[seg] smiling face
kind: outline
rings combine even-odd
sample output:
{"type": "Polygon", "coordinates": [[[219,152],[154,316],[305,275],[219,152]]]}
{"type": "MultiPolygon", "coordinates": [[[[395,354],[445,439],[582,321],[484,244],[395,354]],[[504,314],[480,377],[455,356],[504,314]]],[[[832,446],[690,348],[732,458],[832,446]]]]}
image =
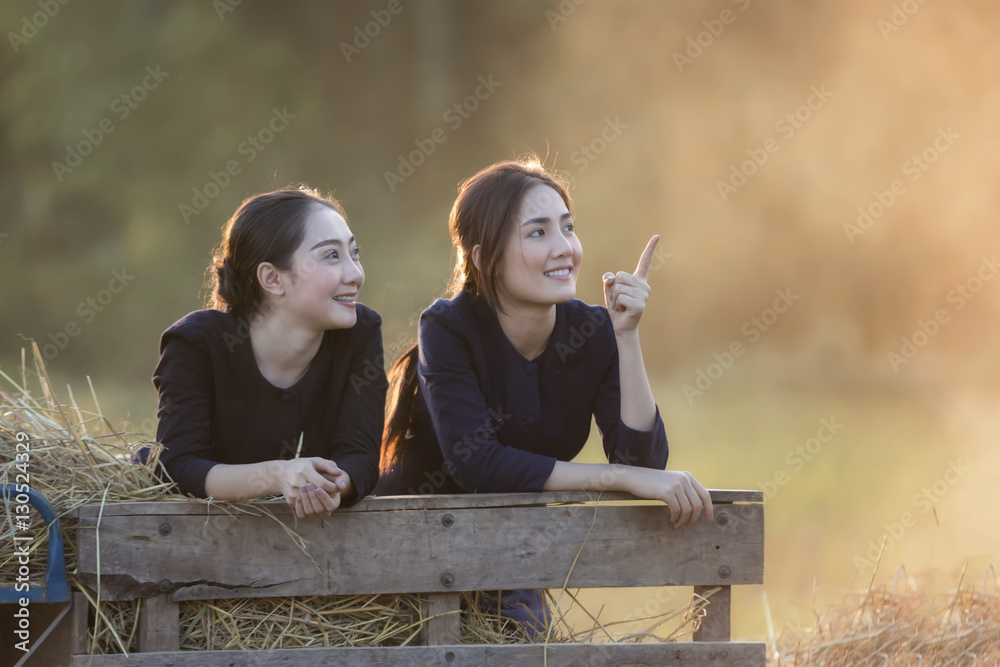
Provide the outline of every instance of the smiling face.
{"type": "Polygon", "coordinates": [[[574,223],[565,202],[551,186],[540,183],[527,188],[522,198],[503,249],[502,258],[498,265],[498,271],[502,303],[514,305],[551,305],[568,301],[576,297],[576,281],[582,261],[582,246],[574,231],[574,223]]]}
{"type": "Polygon", "coordinates": [[[335,211],[325,206],[317,205],[312,207],[305,221],[303,240],[292,256],[292,269],[283,276],[286,287],[281,307],[305,325],[321,330],[351,328],[356,324],[356,298],[364,282],[365,276],[354,237],[344,218],[335,211]]]}

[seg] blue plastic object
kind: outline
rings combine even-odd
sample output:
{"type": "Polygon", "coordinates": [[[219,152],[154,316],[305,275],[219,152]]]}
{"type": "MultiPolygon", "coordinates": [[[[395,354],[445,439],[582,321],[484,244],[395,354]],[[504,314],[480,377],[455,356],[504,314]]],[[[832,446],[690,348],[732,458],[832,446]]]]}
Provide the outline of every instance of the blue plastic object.
{"type": "MultiPolygon", "coordinates": [[[[23,485],[0,484],[4,501],[8,502],[26,494],[30,503],[40,514],[47,526],[48,537],[47,569],[44,588],[33,585],[27,590],[17,590],[17,587],[7,588],[0,588],[0,603],[18,603],[20,598],[26,598],[31,602],[51,603],[70,601],[70,590],[66,575],[63,541],[58,517],[54,509],[40,493],[23,485]]],[[[28,542],[15,542],[18,548],[28,542]]]]}

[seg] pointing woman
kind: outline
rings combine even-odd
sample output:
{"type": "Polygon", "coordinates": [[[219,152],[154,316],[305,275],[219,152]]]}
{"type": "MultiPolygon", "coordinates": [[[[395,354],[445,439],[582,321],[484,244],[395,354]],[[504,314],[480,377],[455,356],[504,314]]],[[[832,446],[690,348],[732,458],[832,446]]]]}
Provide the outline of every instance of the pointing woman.
{"type": "MultiPolygon", "coordinates": [[[[418,344],[395,364],[377,495],[478,492],[528,492],[566,490],[618,490],[667,503],[675,527],[692,526],[703,513],[712,519],[711,497],[690,473],[664,470],[669,455],[664,425],[652,395],[642,358],[638,328],[650,292],[646,275],[658,238],[652,237],[634,271],[604,274],[605,307],[593,306],[574,299],[583,253],[571,211],[571,200],[565,186],[536,162],[510,161],[492,165],[462,183],[448,223],[457,255],[449,300],[437,300],[420,317],[418,344]],[[595,418],[609,464],[570,463],[585,445],[595,418]]],[[[539,591],[506,591],[499,597],[500,612],[539,632],[550,617],[539,591]]]]}
{"type": "Polygon", "coordinates": [[[326,515],[369,494],[376,481],[387,382],[382,367],[381,317],[356,300],[365,278],[356,242],[339,203],[307,189],[285,189],[248,198],[225,225],[222,241],[211,266],[210,309],[193,311],[164,331],[153,381],[159,395],[157,440],[165,446],[160,461],[182,491],[196,496],[235,501],[281,493],[299,517],[326,515]],[[379,370],[372,379],[371,367],[379,370]]]}

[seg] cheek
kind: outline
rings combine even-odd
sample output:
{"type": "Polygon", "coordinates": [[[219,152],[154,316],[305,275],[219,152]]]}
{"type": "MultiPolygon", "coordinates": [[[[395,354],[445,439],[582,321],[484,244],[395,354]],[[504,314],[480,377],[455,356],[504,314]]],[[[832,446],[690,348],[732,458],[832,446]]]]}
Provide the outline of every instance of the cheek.
{"type": "Polygon", "coordinates": [[[548,263],[549,253],[538,251],[530,251],[525,253],[524,257],[524,261],[519,267],[524,277],[524,281],[536,281],[544,279],[543,273],[548,263]]]}
{"type": "Polygon", "coordinates": [[[307,291],[314,296],[328,296],[335,285],[339,284],[341,273],[339,268],[332,266],[318,266],[316,271],[308,277],[308,286],[307,291]]]}

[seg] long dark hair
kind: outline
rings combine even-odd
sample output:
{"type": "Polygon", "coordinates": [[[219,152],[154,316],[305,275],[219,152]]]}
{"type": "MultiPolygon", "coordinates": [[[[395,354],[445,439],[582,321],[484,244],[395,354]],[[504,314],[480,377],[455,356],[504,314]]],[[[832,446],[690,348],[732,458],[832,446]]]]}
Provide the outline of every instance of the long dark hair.
{"type": "MultiPolygon", "coordinates": [[[[452,277],[447,290],[449,299],[463,292],[481,296],[494,311],[502,311],[500,300],[500,278],[497,271],[505,245],[513,227],[513,221],[523,196],[528,188],[537,184],[547,185],[557,192],[568,208],[573,209],[567,183],[558,175],[546,170],[536,156],[529,156],[519,160],[498,162],[480,171],[461,183],[449,217],[449,230],[456,257],[452,277]],[[473,247],[480,245],[478,268],[473,260],[473,247]]],[[[415,343],[393,365],[388,374],[387,417],[384,431],[380,470],[384,474],[403,458],[406,449],[402,445],[409,427],[416,399],[418,347],[415,343]]]]}
{"type": "Polygon", "coordinates": [[[287,188],[252,196],[246,199],[223,227],[222,240],[214,251],[212,260],[207,270],[206,299],[205,307],[222,310],[229,308],[237,317],[248,319],[262,312],[265,303],[263,291],[256,277],[258,265],[267,261],[284,272],[291,268],[291,257],[304,238],[306,216],[314,206],[326,206],[347,219],[341,204],[331,197],[325,197],[303,185],[297,188],[287,188]]]}

